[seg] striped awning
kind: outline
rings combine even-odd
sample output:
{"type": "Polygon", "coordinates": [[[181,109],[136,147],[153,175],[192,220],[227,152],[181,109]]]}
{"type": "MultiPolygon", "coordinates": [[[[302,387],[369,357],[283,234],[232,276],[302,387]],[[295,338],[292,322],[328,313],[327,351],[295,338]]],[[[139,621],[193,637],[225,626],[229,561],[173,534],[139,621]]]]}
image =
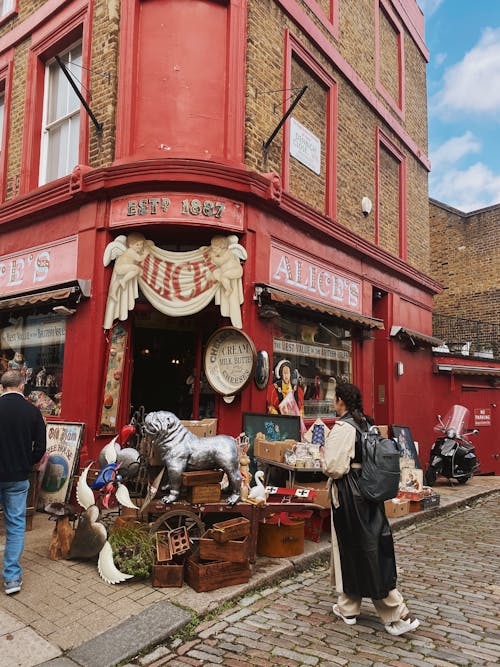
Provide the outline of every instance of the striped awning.
{"type": "Polygon", "coordinates": [[[275,302],[289,306],[298,307],[314,311],[331,316],[349,323],[354,324],[366,329],[384,329],[384,322],[379,319],[373,318],[340,308],[332,306],[298,295],[263,284],[256,284],[255,288],[259,298],[266,297],[275,302]]]}
{"type": "Polygon", "coordinates": [[[90,297],[90,280],[77,280],[70,284],[62,285],[44,291],[24,293],[20,295],[12,296],[0,297],[0,309],[12,309],[47,303],[48,305],[52,302],[60,304],[71,299],[74,302],[78,302],[82,296],[85,297],[90,297]]]}

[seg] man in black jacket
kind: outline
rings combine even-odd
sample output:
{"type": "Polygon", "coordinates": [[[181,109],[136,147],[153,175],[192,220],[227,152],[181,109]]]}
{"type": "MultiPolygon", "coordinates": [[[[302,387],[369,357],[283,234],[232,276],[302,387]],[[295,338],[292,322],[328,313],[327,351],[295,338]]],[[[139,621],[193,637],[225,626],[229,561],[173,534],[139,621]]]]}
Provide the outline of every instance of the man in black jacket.
{"type": "Polygon", "coordinates": [[[23,393],[24,379],[19,371],[11,370],[4,373],[0,379],[4,392],[0,397],[0,503],[2,507],[6,534],[6,542],[4,556],[3,576],[6,594],[19,593],[22,585],[22,571],[20,560],[24,547],[26,500],[29,487],[29,475],[34,465],[39,462],[46,450],[46,431],[44,419],[39,409],[24,399],[23,393]]]}

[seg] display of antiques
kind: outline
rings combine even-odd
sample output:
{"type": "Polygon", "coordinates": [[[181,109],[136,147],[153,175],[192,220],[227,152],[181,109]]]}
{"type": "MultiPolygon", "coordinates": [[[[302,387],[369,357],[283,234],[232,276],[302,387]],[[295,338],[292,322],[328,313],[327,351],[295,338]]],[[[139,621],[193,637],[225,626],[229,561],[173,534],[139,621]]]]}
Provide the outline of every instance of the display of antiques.
{"type": "MultiPolygon", "coordinates": [[[[244,432],[237,438],[215,434],[216,422],[212,420],[182,422],[171,412],[159,411],[141,415],[102,448],[95,466],[91,461],[80,471],[75,491],[79,509],[67,503],[52,503],[45,508],[56,523],[49,548],[51,558],[96,559],[99,575],[107,584],[118,584],[134,578],[151,578],[153,587],[180,587],[185,582],[196,591],[202,592],[247,582],[257,553],[273,557],[292,556],[303,552],[305,538],[318,540],[328,509],[317,503],[321,488],[284,488],[264,486],[265,473],[259,470],[251,476],[250,438],[244,432]],[[146,469],[146,484],[137,485],[142,469],[146,469]],[[126,445],[133,434],[133,446],[126,445]],[[221,513],[221,520],[215,521],[216,513],[221,513]]],[[[317,441],[322,435],[317,428],[310,442],[263,440],[268,443],[293,451],[298,458],[317,460],[321,445],[317,441]]],[[[254,438],[254,449],[260,438],[254,438]]]]}

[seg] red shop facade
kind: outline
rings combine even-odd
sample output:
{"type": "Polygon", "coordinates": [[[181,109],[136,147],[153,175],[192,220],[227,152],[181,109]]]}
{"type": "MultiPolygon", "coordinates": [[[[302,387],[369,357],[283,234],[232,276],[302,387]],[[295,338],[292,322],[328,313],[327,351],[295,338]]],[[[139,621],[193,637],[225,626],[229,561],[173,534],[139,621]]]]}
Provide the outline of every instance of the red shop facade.
{"type": "Polygon", "coordinates": [[[280,360],[289,359],[302,377],[306,426],[317,418],[332,419],[334,382],[346,378],[362,387],[366,409],[380,424],[410,424],[415,441],[421,440],[433,418],[433,389],[431,319],[432,295],[438,288],[431,280],[339,226],[326,229],[324,217],[312,211],[305,212],[281,190],[278,176],[263,176],[219,165],[211,169],[196,161],[170,160],[160,173],[152,163],[110,167],[104,171],[74,171],[70,192],[59,193],[59,201],[43,209],[33,196],[30,215],[18,209],[16,225],[4,225],[0,260],[2,364],[13,362],[15,351],[28,379],[27,388],[51,421],[74,421],[86,424],[82,460],[94,459],[102,447],[142,405],[146,412],[161,409],[172,411],[183,419],[218,418],[218,433],[240,434],[243,412],[267,412],[267,384],[273,381],[273,369],[280,360]],[[218,329],[229,326],[239,329],[253,342],[257,358],[268,357],[270,373],[265,384],[253,378],[229,400],[213,389],[203,373],[207,342],[218,329]],[[223,277],[212,263],[197,269],[196,258],[210,250],[213,239],[223,237],[236,249],[232,264],[242,269],[229,279],[239,303],[239,313],[226,311],[215,293],[223,277]],[[114,273],[114,265],[138,237],[159,255],[155,270],[147,261],[125,263],[120,275],[114,273]],[[142,286],[124,310],[109,307],[112,292],[125,286],[129,267],[142,286]],[[164,300],[175,302],[169,315],[162,311],[164,300]],[[180,187],[179,174],[193,181],[180,187]],[[147,280],[157,297],[147,297],[147,280]]]}

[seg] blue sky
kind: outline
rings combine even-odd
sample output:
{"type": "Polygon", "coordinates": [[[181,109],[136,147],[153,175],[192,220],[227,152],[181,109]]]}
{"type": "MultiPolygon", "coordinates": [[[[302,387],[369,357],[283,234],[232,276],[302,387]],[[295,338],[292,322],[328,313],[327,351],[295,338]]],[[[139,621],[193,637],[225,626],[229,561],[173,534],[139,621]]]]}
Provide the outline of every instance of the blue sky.
{"type": "Polygon", "coordinates": [[[430,61],[427,68],[429,120],[429,152],[432,168],[429,180],[429,196],[465,212],[500,203],[500,0],[417,0],[425,15],[425,40],[430,52],[430,61]]]}

